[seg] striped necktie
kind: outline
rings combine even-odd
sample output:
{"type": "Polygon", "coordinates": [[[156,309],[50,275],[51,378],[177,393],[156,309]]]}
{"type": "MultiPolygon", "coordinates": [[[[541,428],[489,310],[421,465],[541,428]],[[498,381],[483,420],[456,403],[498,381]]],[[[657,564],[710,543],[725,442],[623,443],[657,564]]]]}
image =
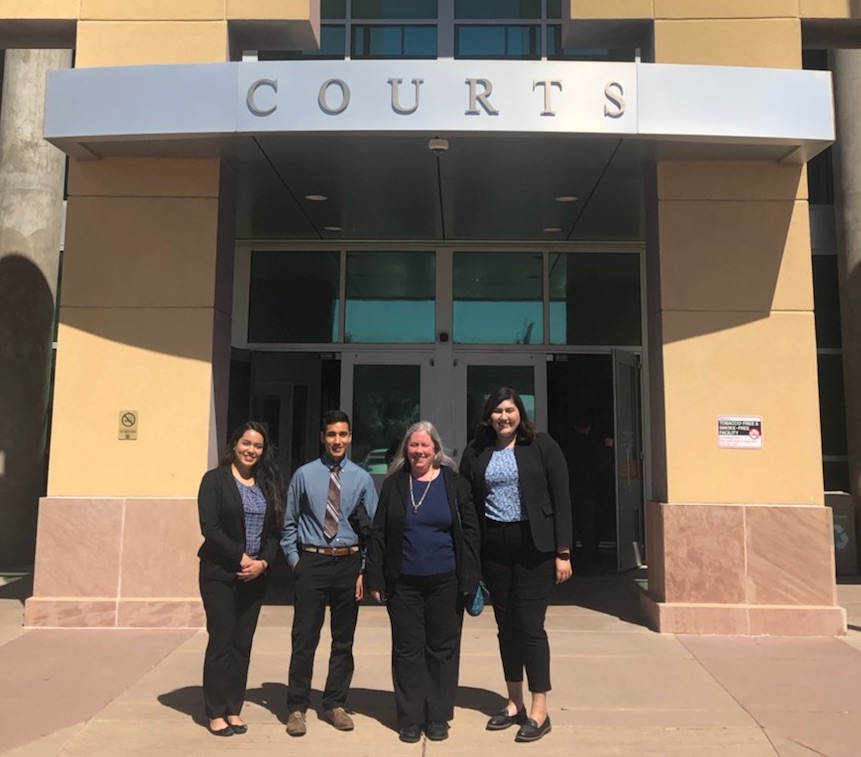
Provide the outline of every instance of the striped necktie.
{"type": "Polygon", "coordinates": [[[340,498],[341,494],[340,473],[340,465],[335,465],[330,468],[330,474],[326,507],[326,512],[324,526],[324,534],[329,541],[335,538],[338,532],[338,528],[340,512],[340,498]]]}

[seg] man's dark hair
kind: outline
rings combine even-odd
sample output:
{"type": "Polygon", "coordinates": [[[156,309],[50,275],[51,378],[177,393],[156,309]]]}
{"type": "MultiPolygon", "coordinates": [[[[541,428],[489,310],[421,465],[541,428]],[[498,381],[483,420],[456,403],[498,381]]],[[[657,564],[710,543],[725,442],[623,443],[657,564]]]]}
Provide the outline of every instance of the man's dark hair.
{"type": "Polygon", "coordinates": [[[346,423],[350,429],[350,420],[348,415],[343,411],[336,409],[326,411],[323,415],[322,420],[321,431],[325,432],[328,426],[339,423],[346,423]]]}

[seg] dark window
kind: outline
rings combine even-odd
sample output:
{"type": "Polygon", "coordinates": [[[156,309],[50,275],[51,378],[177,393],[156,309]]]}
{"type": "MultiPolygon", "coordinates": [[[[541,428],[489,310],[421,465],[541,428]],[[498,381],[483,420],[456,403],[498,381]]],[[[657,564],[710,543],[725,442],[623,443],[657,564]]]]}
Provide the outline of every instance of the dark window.
{"type": "Polygon", "coordinates": [[[436,19],[438,14],[437,7],[437,0],[353,0],[352,7],[352,17],[364,19],[436,19]]]}
{"type": "Polygon", "coordinates": [[[437,54],[437,28],[432,26],[372,25],[353,25],[352,30],[352,57],[358,59],[378,59],[397,58],[434,59],[437,54]]]}
{"type": "Polygon", "coordinates": [[[455,18],[460,19],[541,19],[541,0],[455,0],[455,18]]]}
{"type": "Polygon", "coordinates": [[[456,25],[455,30],[455,57],[462,59],[541,59],[540,37],[541,27],[537,25],[456,25]]]}

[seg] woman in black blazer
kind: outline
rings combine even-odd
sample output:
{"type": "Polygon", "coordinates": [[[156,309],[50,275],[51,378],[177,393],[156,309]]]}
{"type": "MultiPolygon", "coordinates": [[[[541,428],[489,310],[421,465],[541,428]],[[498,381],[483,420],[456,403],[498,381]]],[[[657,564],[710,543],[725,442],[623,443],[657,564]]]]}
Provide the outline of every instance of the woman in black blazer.
{"type": "Polygon", "coordinates": [[[409,428],[385,478],[375,516],[365,576],[367,589],[377,601],[386,601],[392,629],[392,670],[400,741],[411,743],[419,741],[423,728],[429,740],[439,741],[447,738],[457,688],[464,596],[476,592],[479,580],[479,527],[469,484],[449,467],[454,462],[444,454],[439,434],[432,424],[422,420],[409,428]]]}
{"type": "Polygon", "coordinates": [[[245,694],[252,642],[271,565],[278,551],[284,504],[284,484],[276,465],[265,429],[258,423],[248,422],[236,429],[218,466],[203,475],[198,496],[199,519],[204,542],[198,553],[200,560],[199,585],[206,616],[209,639],[205,654],[203,673],[204,704],[210,732],[219,737],[245,733],[248,726],[239,718],[245,694]]]}
{"type": "Polygon", "coordinates": [[[500,730],[519,724],[516,741],[537,741],[552,729],[547,709],[547,693],[550,689],[550,652],[544,621],[553,585],[571,578],[572,523],[567,464],[558,443],[531,424],[521,399],[512,388],[502,387],[491,393],[484,407],[477,436],[465,449],[459,472],[470,482],[482,530],[482,574],[490,592],[498,631],[499,645],[509,700],[506,707],[488,720],[487,730],[500,730]],[[525,708],[523,694],[524,669],[532,698],[528,715],[525,708]]]}

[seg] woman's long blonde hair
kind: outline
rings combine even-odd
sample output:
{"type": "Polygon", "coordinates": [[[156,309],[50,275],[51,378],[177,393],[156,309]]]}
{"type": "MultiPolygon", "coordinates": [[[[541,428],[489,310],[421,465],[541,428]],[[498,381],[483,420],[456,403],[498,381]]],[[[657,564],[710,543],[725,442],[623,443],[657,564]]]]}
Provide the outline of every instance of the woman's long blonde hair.
{"type": "Polygon", "coordinates": [[[433,443],[435,452],[432,463],[435,468],[445,465],[455,470],[457,469],[455,461],[445,452],[440,435],[433,423],[425,420],[420,420],[409,427],[399,445],[386,474],[388,476],[399,470],[410,471],[410,465],[406,455],[406,447],[411,436],[415,433],[423,431],[429,435],[433,443]]]}

